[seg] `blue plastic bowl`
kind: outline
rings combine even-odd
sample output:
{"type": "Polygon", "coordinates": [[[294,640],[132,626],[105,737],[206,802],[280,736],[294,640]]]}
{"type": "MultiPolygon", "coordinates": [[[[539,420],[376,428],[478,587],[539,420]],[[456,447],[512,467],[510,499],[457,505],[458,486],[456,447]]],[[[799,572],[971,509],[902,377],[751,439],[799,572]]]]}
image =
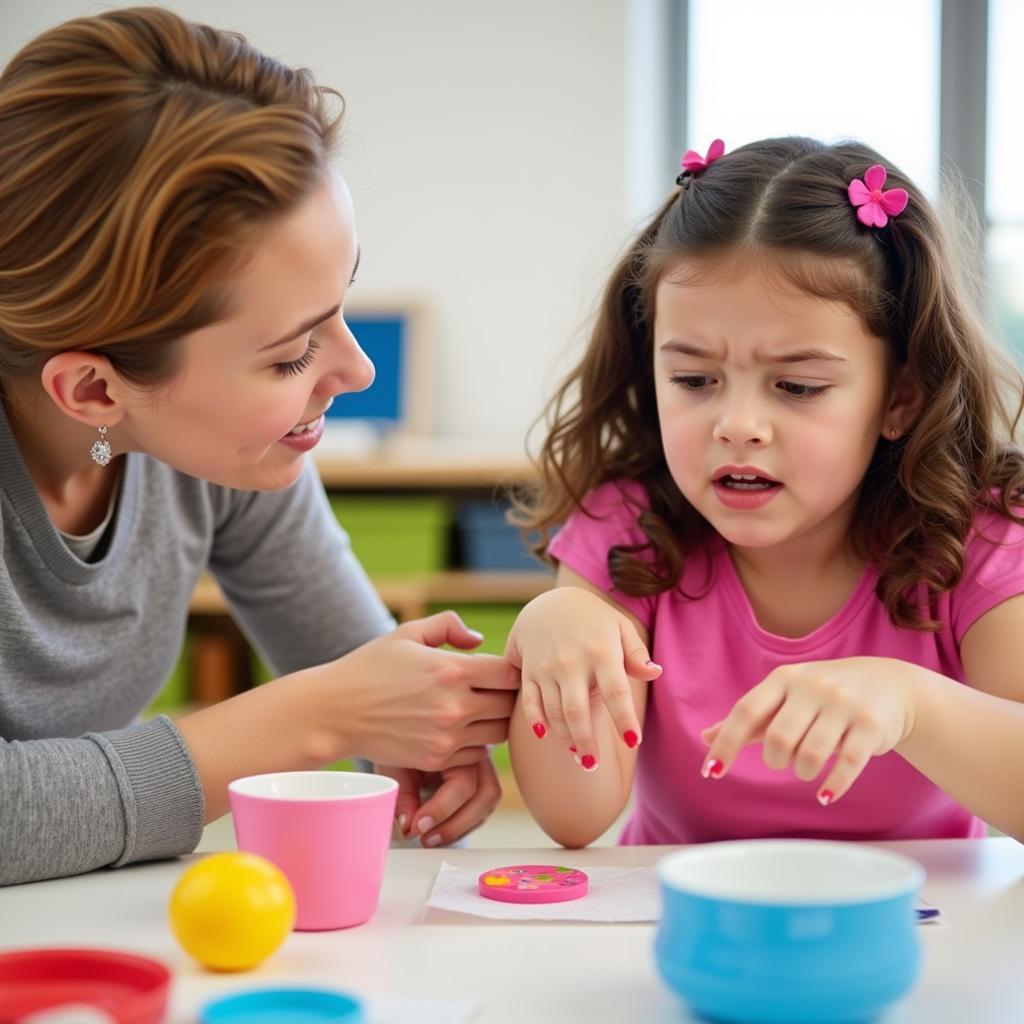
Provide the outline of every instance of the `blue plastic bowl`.
{"type": "Polygon", "coordinates": [[[920,967],[920,949],[916,929],[915,896],[926,875],[919,863],[889,851],[839,842],[803,840],[753,840],[702,844],[668,855],[656,865],[663,905],[655,943],[656,966],[666,982],[698,1014],[716,1021],[740,1024],[858,1024],[872,1020],[913,985],[920,967]]]}
{"type": "Polygon", "coordinates": [[[248,990],[211,1001],[201,1009],[200,1024],[366,1024],[360,1001],[341,992],[315,988],[269,988],[248,990]]]}

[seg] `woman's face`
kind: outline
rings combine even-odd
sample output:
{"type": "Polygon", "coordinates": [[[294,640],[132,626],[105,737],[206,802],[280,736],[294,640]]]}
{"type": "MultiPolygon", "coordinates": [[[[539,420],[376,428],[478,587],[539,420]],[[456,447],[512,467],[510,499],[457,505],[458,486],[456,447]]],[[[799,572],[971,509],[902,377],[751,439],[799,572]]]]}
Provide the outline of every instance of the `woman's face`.
{"type": "Polygon", "coordinates": [[[373,382],[374,369],[344,321],[343,307],[359,258],[350,192],[340,175],[333,174],[303,205],[270,226],[260,238],[251,256],[230,283],[231,311],[226,319],[182,338],[182,365],[174,379],[156,392],[133,392],[125,405],[125,415],[117,425],[117,447],[143,451],[183,472],[227,487],[267,491],[287,486],[299,476],[304,457],[322,437],[324,413],[336,395],[364,390],[373,382]]]}

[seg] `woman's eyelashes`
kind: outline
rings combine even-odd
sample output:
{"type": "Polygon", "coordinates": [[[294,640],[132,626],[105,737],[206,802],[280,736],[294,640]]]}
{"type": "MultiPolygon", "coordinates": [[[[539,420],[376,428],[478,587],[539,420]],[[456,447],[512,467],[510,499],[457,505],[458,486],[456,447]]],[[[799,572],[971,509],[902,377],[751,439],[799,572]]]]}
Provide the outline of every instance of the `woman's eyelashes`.
{"type": "Polygon", "coordinates": [[[305,352],[295,360],[274,364],[274,369],[282,376],[289,376],[301,373],[310,366],[313,361],[315,354],[319,346],[315,338],[311,336],[308,342],[305,352]]]}
{"type": "MultiPolygon", "coordinates": [[[[777,382],[777,388],[788,397],[798,400],[806,400],[821,396],[831,388],[830,384],[815,385],[786,380],[777,382]]],[[[715,379],[707,375],[687,374],[689,375],[673,375],[670,379],[673,384],[684,390],[698,392],[705,390],[712,385],[716,383],[715,379]]]]}

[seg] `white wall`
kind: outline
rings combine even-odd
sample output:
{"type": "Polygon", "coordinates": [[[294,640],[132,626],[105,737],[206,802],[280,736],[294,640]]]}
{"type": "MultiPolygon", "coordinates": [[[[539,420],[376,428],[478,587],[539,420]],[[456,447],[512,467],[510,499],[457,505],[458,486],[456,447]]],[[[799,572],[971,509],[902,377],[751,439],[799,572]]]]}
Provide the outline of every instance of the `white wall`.
{"type": "MultiPolygon", "coordinates": [[[[354,192],[363,255],[356,294],[422,294],[434,312],[433,359],[428,367],[435,433],[516,447],[578,345],[607,271],[627,236],[625,77],[629,0],[287,0],[165,0],[164,6],[216,26],[239,29],[264,50],[289,63],[306,65],[345,94],[348,105],[348,133],[341,164],[354,192]]],[[[0,63],[31,36],[57,21],[119,5],[72,0],[0,0],[0,63]]],[[[636,194],[629,197],[629,215],[636,214],[636,194]]],[[[666,169],[665,189],[671,188],[672,168],[666,169]]]]}

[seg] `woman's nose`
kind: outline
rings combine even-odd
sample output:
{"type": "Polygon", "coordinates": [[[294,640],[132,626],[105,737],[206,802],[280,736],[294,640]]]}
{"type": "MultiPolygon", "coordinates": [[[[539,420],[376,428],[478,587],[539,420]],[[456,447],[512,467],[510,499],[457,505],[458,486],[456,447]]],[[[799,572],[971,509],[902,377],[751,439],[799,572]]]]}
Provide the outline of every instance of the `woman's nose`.
{"type": "Polygon", "coordinates": [[[373,363],[359,345],[353,333],[339,314],[339,327],[332,332],[325,346],[327,350],[316,391],[326,396],[363,391],[370,387],[376,377],[373,363]]]}

